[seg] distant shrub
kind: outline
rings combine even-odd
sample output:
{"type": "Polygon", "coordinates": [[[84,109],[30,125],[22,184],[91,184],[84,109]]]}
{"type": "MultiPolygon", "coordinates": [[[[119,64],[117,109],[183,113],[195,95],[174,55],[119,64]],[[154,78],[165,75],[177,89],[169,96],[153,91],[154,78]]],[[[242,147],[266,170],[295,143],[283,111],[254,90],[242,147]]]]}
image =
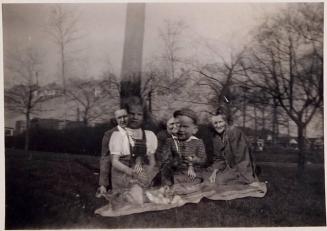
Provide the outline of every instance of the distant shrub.
{"type": "MultiPolygon", "coordinates": [[[[30,150],[52,152],[57,152],[70,153],[92,155],[100,155],[102,138],[105,131],[114,127],[114,125],[110,123],[111,124],[104,124],[93,127],[82,127],[59,130],[39,128],[35,128],[31,129],[30,134],[30,150]]],[[[7,149],[9,147],[20,148],[20,149],[24,148],[25,136],[25,132],[19,135],[12,138],[12,140],[8,141],[6,145],[7,149]]]]}

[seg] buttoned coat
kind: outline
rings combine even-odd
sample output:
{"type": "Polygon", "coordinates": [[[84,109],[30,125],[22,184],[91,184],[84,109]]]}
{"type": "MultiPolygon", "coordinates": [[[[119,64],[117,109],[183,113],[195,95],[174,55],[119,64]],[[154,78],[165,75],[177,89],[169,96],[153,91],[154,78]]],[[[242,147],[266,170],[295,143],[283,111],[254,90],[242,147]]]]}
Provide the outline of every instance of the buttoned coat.
{"type": "Polygon", "coordinates": [[[214,161],[212,167],[221,171],[223,171],[227,166],[237,172],[245,182],[243,183],[253,183],[256,179],[254,163],[251,153],[251,151],[245,135],[241,130],[233,126],[228,126],[225,131],[221,136],[216,133],[213,136],[213,148],[214,154],[213,159],[214,161]]]}

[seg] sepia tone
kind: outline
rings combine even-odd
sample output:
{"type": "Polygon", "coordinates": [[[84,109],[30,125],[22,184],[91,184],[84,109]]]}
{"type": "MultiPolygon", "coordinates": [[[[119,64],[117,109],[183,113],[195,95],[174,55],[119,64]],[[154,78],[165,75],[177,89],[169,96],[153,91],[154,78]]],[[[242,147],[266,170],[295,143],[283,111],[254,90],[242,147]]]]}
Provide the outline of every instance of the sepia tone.
{"type": "Polygon", "coordinates": [[[3,25],[5,144],[6,229],[139,228],[278,227],[309,226],[326,226],[324,163],[323,56],[323,37],[324,3],[142,3],[8,4],[2,4],[3,25]],[[98,185],[102,138],[105,132],[115,126],[114,112],[127,102],[141,103],[146,110],[145,128],[157,134],[166,129],[166,123],[176,110],[186,107],[196,111],[199,127],[198,136],[205,141],[208,165],[213,162],[212,151],[206,142],[211,128],[210,120],[218,106],[225,106],[233,118],[233,124],[244,132],[253,151],[258,177],[267,187],[267,193],[261,198],[253,196],[238,199],[212,200],[204,198],[199,203],[189,203],[182,206],[160,211],[153,211],[118,217],[106,217],[94,214],[96,210],[108,203],[106,199],[95,197],[98,185]]]}

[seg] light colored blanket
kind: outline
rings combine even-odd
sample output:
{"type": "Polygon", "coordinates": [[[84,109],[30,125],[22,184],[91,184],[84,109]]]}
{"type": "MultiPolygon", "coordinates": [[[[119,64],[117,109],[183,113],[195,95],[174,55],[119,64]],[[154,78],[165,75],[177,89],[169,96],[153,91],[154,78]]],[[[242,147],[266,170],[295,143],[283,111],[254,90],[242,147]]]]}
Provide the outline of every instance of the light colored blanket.
{"type": "Polygon", "coordinates": [[[115,217],[150,211],[164,210],[182,206],[187,203],[199,203],[203,197],[213,200],[230,200],[247,197],[264,197],[267,191],[266,183],[260,182],[256,182],[249,185],[218,185],[203,183],[196,186],[175,185],[173,190],[168,192],[167,189],[149,190],[145,192],[147,198],[144,203],[140,202],[132,203],[122,203],[122,206],[116,207],[114,209],[110,201],[114,198],[107,198],[110,202],[106,205],[96,210],[95,213],[107,217],[115,217]]]}

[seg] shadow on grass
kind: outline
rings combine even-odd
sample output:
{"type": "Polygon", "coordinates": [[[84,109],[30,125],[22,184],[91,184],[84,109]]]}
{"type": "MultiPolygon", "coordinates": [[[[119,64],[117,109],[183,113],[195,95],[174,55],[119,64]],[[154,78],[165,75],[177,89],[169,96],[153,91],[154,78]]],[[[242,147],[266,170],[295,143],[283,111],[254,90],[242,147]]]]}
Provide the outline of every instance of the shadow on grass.
{"type": "Polygon", "coordinates": [[[163,211],[149,212],[114,218],[102,217],[94,214],[95,209],[102,206],[107,202],[103,199],[98,199],[94,197],[98,180],[97,169],[99,160],[95,157],[49,153],[42,153],[34,152],[32,161],[20,151],[6,150],[6,229],[20,229],[99,228],[176,228],[199,227],[231,227],[276,226],[326,226],[325,213],[324,168],[307,168],[302,185],[296,181],[296,168],[287,168],[275,166],[262,166],[261,181],[268,181],[268,194],[263,198],[246,198],[229,201],[213,201],[206,199],[197,204],[188,204],[182,207],[163,211]]]}

